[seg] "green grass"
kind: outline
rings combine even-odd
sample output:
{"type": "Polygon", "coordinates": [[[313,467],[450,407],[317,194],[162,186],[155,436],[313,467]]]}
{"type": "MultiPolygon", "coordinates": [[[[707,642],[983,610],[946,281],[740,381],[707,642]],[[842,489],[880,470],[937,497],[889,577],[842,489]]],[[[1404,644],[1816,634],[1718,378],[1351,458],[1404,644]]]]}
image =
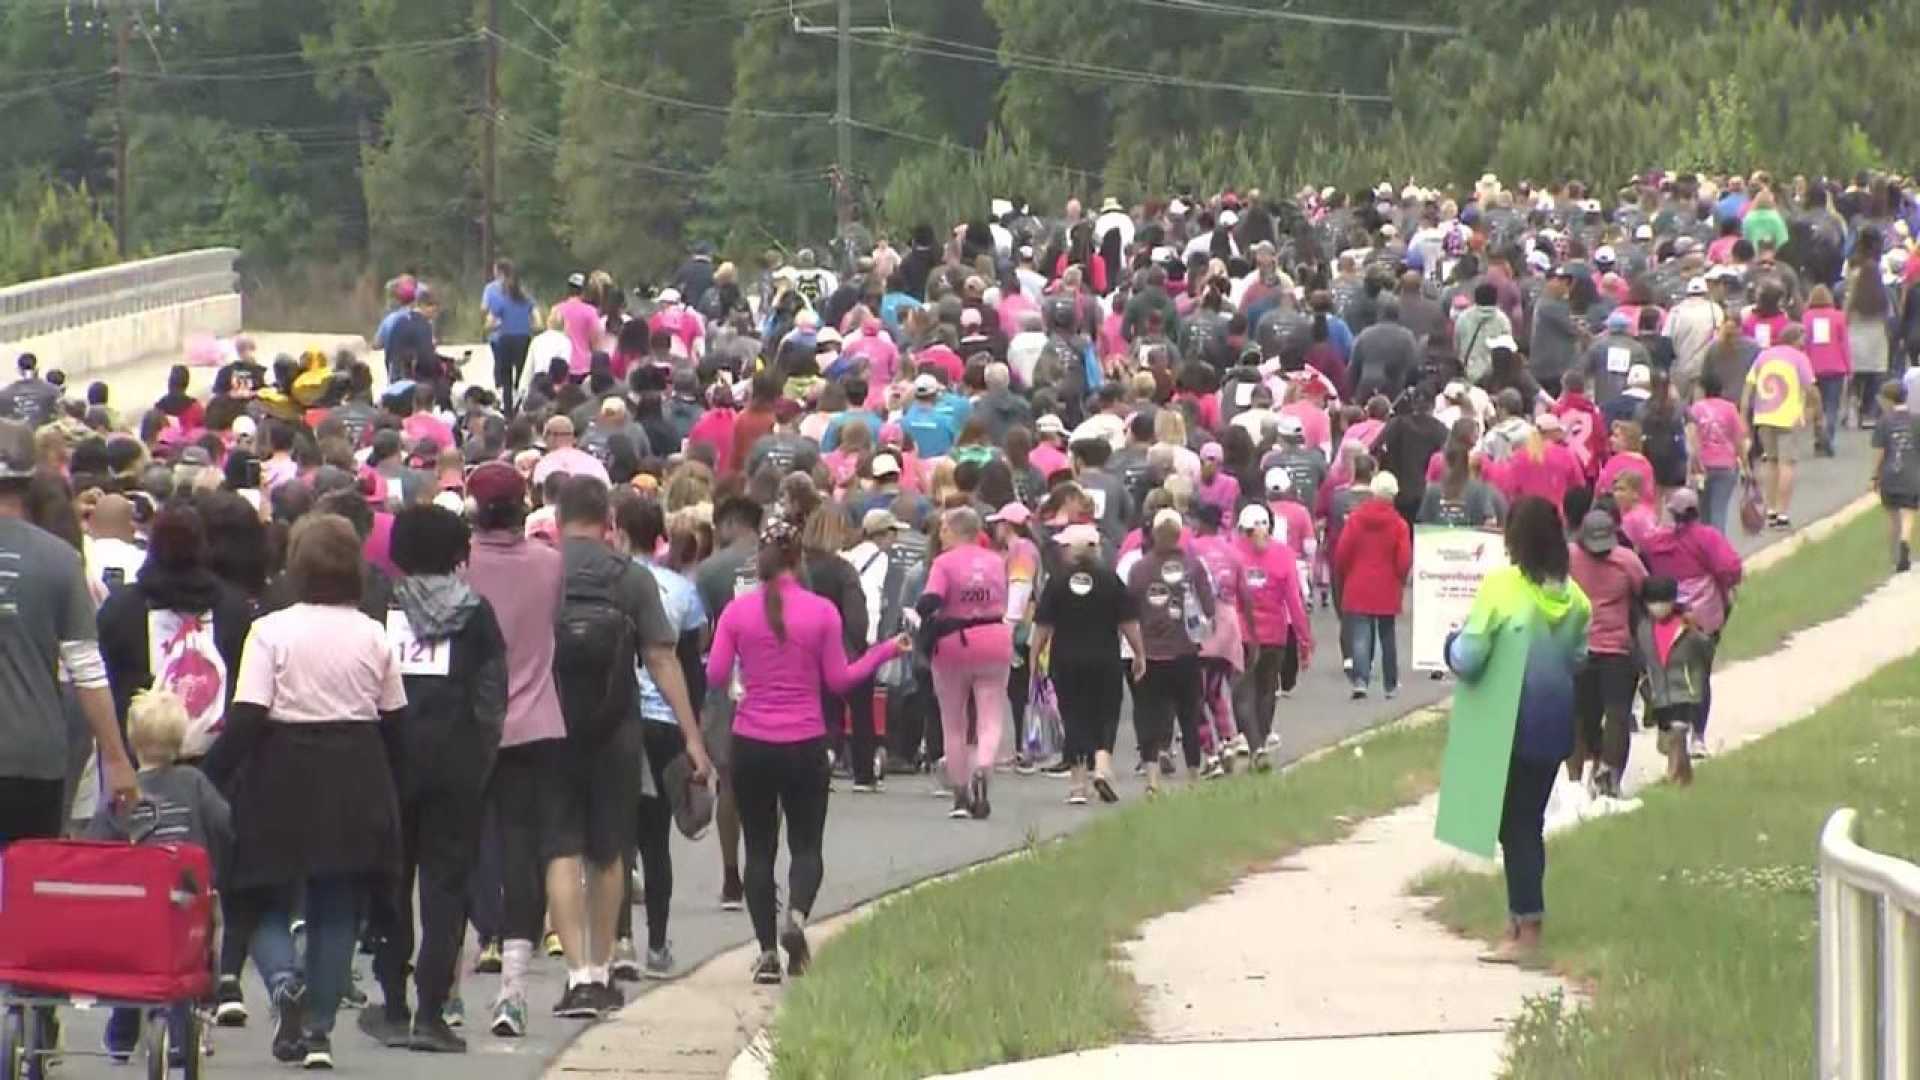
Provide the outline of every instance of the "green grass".
{"type": "Polygon", "coordinates": [[[775,1076],[784,1080],[911,1078],[1108,1044],[1137,1031],[1136,987],[1115,961],[1115,949],[1148,917],[1193,906],[1257,866],[1296,848],[1335,839],[1355,821],[1413,801],[1435,787],[1445,723],[1388,728],[1355,749],[1341,749],[1283,772],[1183,788],[1153,804],[1133,801],[1062,840],[919,889],[882,905],[823,949],[812,972],[791,989],[775,1026],[775,1076]]]}
{"type": "Polygon", "coordinates": [[[1872,509],[1817,542],[1805,546],[1774,565],[1750,576],[1739,592],[1734,613],[1723,636],[1716,664],[1759,657],[1778,649],[1793,631],[1838,617],[1856,607],[1867,593],[1887,580],[1893,568],[1884,513],[1872,509]]]}
{"type": "MultiPolygon", "coordinates": [[[[1816,835],[1830,812],[1843,804],[1859,809],[1868,845],[1910,857],[1920,850],[1920,815],[1912,779],[1920,770],[1920,656],[1889,665],[1812,717],[1733,753],[1700,772],[1691,789],[1651,788],[1640,812],[1596,820],[1550,842],[1545,962],[1592,990],[1592,1002],[1580,1010],[1557,998],[1532,1001],[1512,1031],[1510,1075],[1521,1080],[1634,1077],[1795,1077],[1812,1075],[1816,835]]],[[[1505,892],[1500,877],[1451,870],[1429,877],[1420,887],[1441,897],[1438,916],[1454,928],[1491,940],[1505,925],[1505,892]]]]}

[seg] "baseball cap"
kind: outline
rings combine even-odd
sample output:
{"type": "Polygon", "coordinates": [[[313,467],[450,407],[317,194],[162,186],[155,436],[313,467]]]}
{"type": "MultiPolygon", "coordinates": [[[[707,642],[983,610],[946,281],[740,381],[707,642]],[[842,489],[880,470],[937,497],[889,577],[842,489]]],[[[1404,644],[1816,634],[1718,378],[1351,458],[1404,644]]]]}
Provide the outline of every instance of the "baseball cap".
{"type": "Polygon", "coordinates": [[[1270,494],[1283,494],[1291,491],[1293,484],[1292,476],[1285,468],[1279,467],[1267,469],[1264,476],[1265,490],[1270,494]]]}
{"type": "Polygon", "coordinates": [[[1642,224],[1635,229],[1635,239],[1641,241],[1647,241],[1654,239],[1654,230],[1650,224],[1642,224]]]}
{"type": "Polygon", "coordinates": [[[1048,414],[1040,417],[1036,422],[1035,427],[1037,432],[1044,435],[1063,435],[1067,432],[1064,423],[1059,416],[1048,414]]]}
{"type": "Polygon", "coordinates": [[[1676,239],[1673,246],[1674,255],[1685,255],[1693,252],[1696,248],[1696,242],[1691,236],[1681,236],[1676,239]]]}
{"type": "Polygon", "coordinates": [[[923,373],[915,377],[912,385],[915,397],[932,397],[940,394],[941,384],[933,375],[923,373]]]}
{"type": "Polygon", "coordinates": [[[906,435],[903,427],[897,422],[890,422],[883,425],[879,434],[878,442],[881,446],[896,448],[904,446],[906,441],[906,435]]]}
{"type": "Polygon", "coordinates": [[[1374,476],[1370,484],[1370,492],[1377,497],[1387,499],[1393,499],[1398,497],[1400,489],[1397,477],[1390,471],[1380,471],[1374,476]]]}
{"type": "Polygon", "coordinates": [[[1527,256],[1527,263],[1530,269],[1540,273],[1545,273],[1552,268],[1552,258],[1546,251],[1536,249],[1527,256]]]}
{"type": "Polygon", "coordinates": [[[569,275],[567,279],[567,284],[573,288],[584,288],[586,281],[586,275],[581,272],[574,272],[569,275]]]}
{"type": "MultiPolygon", "coordinates": [[[[891,454],[880,454],[873,458],[870,467],[871,475],[876,478],[891,477],[900,475],[900,462],[891,454]]],[[[863,528],[867,523],[863,521],[863,528]]]]}
{"type": "Polygon", "coordinates": [[[488,462],[474,469],[467,479],[467,493],[480,505],[521,502],[526,497],[526,482],[519,472],[510,465],[502,462],[488,462]]]}
{"type": "Polygon", "coordinates": [[[253,437],[257,435],[258,429],[256,421],[250,416],[242,414],[233,420],[231,426],[231,433],[237,438],[242,436],[253,437]]]}
{"type": "Polygon", "coordinates": [[[1698,512],[1699,508],[1698,493],[1691,487],[1679,487],[1670,492],[1666,499],[1666,508],[1669,515],[1678,518],[1685,514],[1698,512]]]}
{"type": "Polygon", "coordinates": [[[1689,296],[1705,296],[1708,292],[1708,284],[1705,277],[1694,277],[1688,281],[1685,292],[1689,296]]]}
{"type": "Polygon", "coordinates": [[[1071,546],[1097,546],[1102,542],[1098,531],[1093,525],[1082,523],[1070,525],[1056,533],[1054,537],[1056,543],[1071,546]]]}
{"type": "Polygon", "coordinates": [[[676,289],[670,287],[661,291],[657,298],[658,302],[664,305],[668,305],[680,303],[682,299],[680,292],[676,289]]]}
{"type": "Polygon", "coordinates": [[[1649,388],[1651,381],[1651,370],[1649,366],[1644,364],[1635,364],[1630,367],[1627,377],[1627,387],[1632,388],[1649,388]]]}
{"type": "Polygon", "coordinates": [[[1555,279],[1571,279],[1575,276],[1572,269],[1571,264],[1562,264],[1554,267],[1547,272],[1547,277],[1555,279]]]}
{"type": "Polygon", "coordinates": [[[1239,214],[1231,209],[1222,211],[1218,218],[1218,222],[1221,226],[1229,228],[1233,227],[1239,223],[1239,214]]]}
{"type": "Polygon", "coordinates": [[[1241,509],[1238,518],[1238,527],[1242,530],[1251,530],[1263,527],[1271,527],[1271,513],[1267,508],[1258,504],[1249,504],[1241,509]]]}
{"type": "Polygon", "coordinates": [[[1631,320],[1624,312],[1614,311],[1607,316],[1606,327],[1609,331],[1626,331],[1632,329],[1631,320]]]}
{"type": "Polygon", "coordinates": [[[31,479],[35,470],[35,457],[33,431],[27,424],[13,421],[0,421],[0,479],[31,479]]]}
{"type": "Polygon", "coordinates": [[[1543,434],[1547,433],[1562,432],[1564,428],[1563,422],[1557,414],[1549,413],[1544,413],[1535,419],[1535,427],[1543,434]]]}
{"type": "Polygon", "coordinates": [[[1157,512],[1152,521],[1152,525],[1155,531],[1165,525],[1170,525],[1176,528],[1184,527],[1184,518],[1178,510],[1171,507],[1165,507],[1157,512]]]}
{"type": "Polygon", "coordinates": [[[1293,414],[1283,413],[1277,418],[1276,429],[1281,438],[1298,439],[1304,437],[1304,427],[1299,417],[1293,414]]]}
{"type": "Polygon", "coordinates": [[[1594,252],[1594,260],[1596,264],[1603,266],[1610,266],[1616,262],[1616,253],[1610,245],[1603,245],[1594,252]]]}
{"type": "Polygon", "coordinates": [[[1216,442],[1209,442],[1203,445],[1199,453],[1200,460],[1219,462],[1224,460],[1224,451],[1222,445],[1216,442]]]}
{"type": "MultiPolygon", "coordinates": [[[[867,512],[862,519],[862,534],[871,536],[899,530],[907,527],[894,515],[888,509],[876,508],[867,512]]],[[[874,463],[878,464],[879,458],[874,463]]]]}
{"type": "Polygon", "coordinates": [[[782,397],[775,403],[774,414],[777,423],[788,424],[797,421],[804,411],[802,404],[791,398],[782,397]]]}
{"type": "Polygon", "coordinates": [[[1025,504],[1015,501],[1007,504],[986,518],[988,523],[1005,523],[1018,526],[1027,524],[1031,518],[1031,510],[1025,504]]]}
{"type": "Polygon", "coordinates": [[[1577,537],[1580,548],[1595,556],[1605,556],[1617,547],[1617,531],[1612,517],[1604,510],[1596,509],[1589,511],[1582,520],[1577,537]]]}
{"type": "Polygon", "coordinates": [[[1503,350],[1513,352],[1518,350],[1517,342],[1511,334],[1503,334],[1490,339],[1488,343],[1489,349],[1495,351],[1503,350]]]}

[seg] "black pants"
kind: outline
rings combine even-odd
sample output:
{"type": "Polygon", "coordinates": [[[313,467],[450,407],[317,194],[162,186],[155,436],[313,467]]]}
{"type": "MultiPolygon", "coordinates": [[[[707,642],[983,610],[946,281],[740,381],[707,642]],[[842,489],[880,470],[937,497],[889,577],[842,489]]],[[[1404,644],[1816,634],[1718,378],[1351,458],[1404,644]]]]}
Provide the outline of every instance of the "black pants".
{"type": "Polygon", "coordinates": [[[373,969],[383,990],[389,1016],[396,1019],[406,1016],[406,982],[411,967],[421,1016],[438,1017],[457,979],[456,969],[465,932],[469,879],[476,857],[484,799],[482,790],[477,785],[468,790],[457,787],[429,788],[402,796],[400,814],[403,863],[398,878],[374,895],[370,910],[370,936],[378,942],[373,969]],[[420,908],[419,953],[414,965],[414,896],[417,877],[420,908]]]}
{"type": "Polygon", "coordinates": [[[1515,754],[1511,759],[1505,791],[1499,839],[1504,857],[1509,913],[1516,919],[1538,919],[1544,915],[1544,874],[1546,863],[1544,836],[1544,814],[1558,769],[1557,763],[1528,761],[1515,754]]]}
{"type": "Polygon", "coordinates": [[[875,772],[875,752],[879,745],[874,716],[874,683],[870,680],[855,687],[845,698],[824,692],[822,698],[823,714],[826,718],[830,741],[839,744],[840,717],[850,715],[852,729],[846,740],[847,756],[855,784],[872,784],[877,778],[875,772]]]}
{"type": "Polygon", "coordinates": [[[1025,719],[1029,701],[1032,672],[1028,664],[1029,654],[1027,645],[1019,644],[1015,646],[1013,662],[1010,667],[1007,687],[1008,703],[1007,726],[1016,759],[1026,758],[1025,719]]]}
{"type": "Polygon", "coordinates": [[[1063,663],[1057,660],[1050,671],[1064,730],[1064,762],[1070,766],[1093,767],[1095,752],[1103,750],[1111,754],[1116,739],[1119,714],[1122,702],[1123,666],[1116,656],[1113,660],[1091,663],[1063,663]]]}
{"type": "Polygon", "coordinates": [[[735,734],[733,743],[733,783],[745,844],[744,883],[748,907],[758,943],[763,951],[774,950],[777,935],[774,872],[783,814],[788,828],[789,876],[788,907],[804,916],[810,914],[824,875],[823,836],[827,813],[830,776],[824,738],[791,743],[770,743],[735,734]]]}
{"type": "Polygon", "coordinates": [[[531,341],[530,335],[503,335],[492,345],[493,373],[496,389],[499,394],[503,413],[510,418],[515,415],[517,400],[515,395],[523,372],[531,341]]]}
{"type": "Polygon", "coordinates": [[[65,823],[65,785],[62,779],[31,779],[0,777],[0,851],[15,840],[58,838],[62,834],[65,823]]]}
{"type": "Polygon", "coordinates": [[[1638,673],[1631,655],[1590,653],[1588,665],[1575,676],[1575,698],[1581,746],[1589,757],[1594,755],[1618,777],[1623,777],[1631,745],[1633,700],[1638,681],[1638,673]]]}
{"type": "Polygon", "coordinates": [[[1286,645],[1261,645],[1255,659],[1250,679],[1243,679],[1243,685],[1251,683],[1251,712],[1242,723],[1241,728],[1251,746],[1257,749],[1274,729],[1278,690],[1291,691],[1297,683],[1299,668],[1299,654],[1297,638],[1290,630],[1286,645]]]}
{"type": "Polygon", "coordinates": [[[490,800],[483,811],[480,827],[480,838],[473,870],[469,877],[468,904],[469,919],[476,936],[483,944],[500,942],[503,938],[504,908],[502,892],[502,842],[498,816],[490,800]]]}
{"type": "MultiPolygon", "coordinates": [[[[665,947],[673,888],[673,871],[670,848],[670,835],[673,819],[672,806],[666,794],[665,768],[684,751],[684,736],[677,727],[647,720],[642,728],[647,757],[659,795],[640,797],[638,808],[638,860],[643,876],[648,949],[665,947]]],[[[621,906],[617,936],[623,940],[632,938],[633,897],[630,871],[635,863],[634,852],[626,852],[625,863],[629,871],[625,901],[621,906]]]]}
{"type": "Polygon", "coordinates": [[[1137,722],[1142,728],[1145,738],[1142,744],[1143,756],[1151,760],[1171,747],[1174,722],[1178,722],[1185,762],[1189,769],[1197,769],[1200,762],[1198,733],[1202,704],[1202,683],[1198,656],[1184,656],[1166,660],[1148,660],[1144,677],[1136,685],[1135,705],[1137,722]]]}
{"type": "Polygon", "coordinates": [[[524,809],[530,789],[553,781],[542,773],[549,767],[536,742],[500,749],[486,798],[496,817],[498,827],[502,913],[499,928],[501,939],[540,942],[545,918],[545,870],[552,853],[544,850],[539,825],[524,809]]]}
{"type": "Polygon", "coordinates": [[[932,689],[930,669],[916,664],[913,670],[911,683],[889,693],[887,727],[891,758],[904,764],[916,763],[928,765],[942,757],[944,738],[932,689]]]}

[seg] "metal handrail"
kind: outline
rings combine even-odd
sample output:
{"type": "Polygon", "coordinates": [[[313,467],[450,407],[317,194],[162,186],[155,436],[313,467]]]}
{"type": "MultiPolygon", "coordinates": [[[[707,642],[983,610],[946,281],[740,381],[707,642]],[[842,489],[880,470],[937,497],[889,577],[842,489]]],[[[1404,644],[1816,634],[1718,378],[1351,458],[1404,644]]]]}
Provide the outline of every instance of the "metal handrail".
{"type": "Polygon", "coordinates": [[[20,340],[154,309],[234,293],[238,284],[234,267],[240,253],[234,248],[210,248],[124,263],[0,288],[0,342],[20,340]]]}
{"type": "Polygon", "coordinates": [[[1908,1080],[1920,1071],[1920,936],[1920,865],[1861,847],[1853,838],[1856,812],[1846,808],[1835,810],[1824,827],[1819,840],[1819,923],[1817,976],[1817,1075],[1820,1080],[1908,1080]]]}

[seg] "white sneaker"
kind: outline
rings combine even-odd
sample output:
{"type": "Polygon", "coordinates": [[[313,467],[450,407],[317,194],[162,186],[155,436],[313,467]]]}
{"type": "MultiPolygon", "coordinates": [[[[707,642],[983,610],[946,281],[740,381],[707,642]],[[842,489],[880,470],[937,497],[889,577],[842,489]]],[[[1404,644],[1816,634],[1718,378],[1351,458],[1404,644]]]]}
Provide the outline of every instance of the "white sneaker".
{"type": "Polygon", "coordinates": [[[1278,731],[1271,731],[1267,737],[1264,744],[1265,751],[1270,754],[1279,752],[1281,745],[1281,737],[1278,731]]]}
{"type": "Polygon", "coordinates": [[[1696,731],[1689,734],[1687,747],[1689,756],[1695,759],[1703,759],[1709,757],[1711,752],[1702,735],[1696,731]]]}
{"type": "Polygon", "coordinates": [[[1221,778],[1226,774],[1217,756],[1207,758],[1199,775],[1203,779],[1209,780],[1221,778]]]}
{"type": "Polygon", "coordinates": [[[631,938],[622,938],[616,942],[612,955],[610,966],[610,973],[613,978],[626,981],[637,981],[640,977],[640,966],[634,943],[631,938]]]}
{"type": "Polygon", "coordinates": [[[1226,752],[1242,758],[1249,756],[1251,752],[1245,733],[1238,733],[1228,745],[1226,752]]]}

